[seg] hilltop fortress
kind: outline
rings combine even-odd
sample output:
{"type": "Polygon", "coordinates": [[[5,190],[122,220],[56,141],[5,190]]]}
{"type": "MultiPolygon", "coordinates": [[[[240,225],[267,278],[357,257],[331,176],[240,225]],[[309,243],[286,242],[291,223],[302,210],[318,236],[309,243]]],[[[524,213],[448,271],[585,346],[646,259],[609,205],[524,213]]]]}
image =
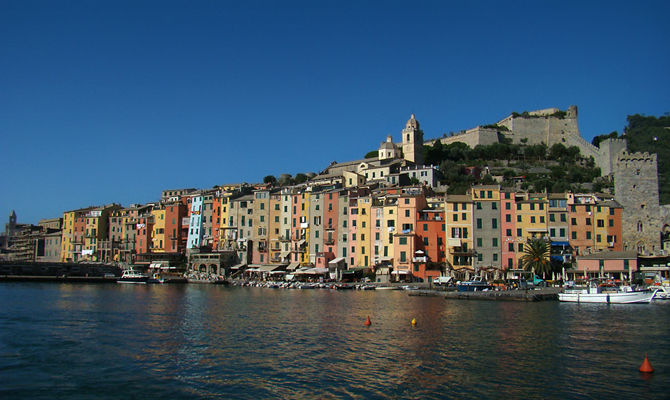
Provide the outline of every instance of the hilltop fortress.
{"type": "Polygon", "coordinates": [[[480,126],[448,136],[427,141],[425,145],[431,145],[437,140],[446,145],[458,142],[464,143],[473,148],[478,145],[490,145],[508,139],[515,144],[537,145],[543,143],[549,147],[559,143],[567,147],[574,146],[578,147],[582,156],[587,158],[592,157],[601,171],[602,176],[609,176],[614,180],[616,200],[624,206],[623,225],[624,250],[637,251],[641,254],[654,254],[659,250],[658,237],[664,223],[659,202],[657,159],[655,154],[627,152],[627,145],[625,139],[607,139],[600,142],[598,148],[582,138],[578,128],[578,108],[573,105],[565,111],[555,108],[551,108],[529,112],[514,113],[492,125],[480,126]]]}
{"type": "Polygon", "coordinates": [[[437,140],[445,145],[457,142],[462,142],[473,148],[478,145],[489,145],[500,142],[504,139],[509,139],[515,144],[524,144],[535,145],[545,143],[548,147],[560,143],[567,147],[576,146],[584,157],[592,157],[604,176],[612,174],[617,154],[626,149],[625,139],[608,139],[601,142],[600,147],[596,147],[582,138],[578,128],[578,110],[576,106],[570,106],[566,112],[556,108],[551,108],[518,114],[514,113],[494,124],[485,126],[480,126],[445,137],[429,140],[424,144],[431,145],[437,140]]]}

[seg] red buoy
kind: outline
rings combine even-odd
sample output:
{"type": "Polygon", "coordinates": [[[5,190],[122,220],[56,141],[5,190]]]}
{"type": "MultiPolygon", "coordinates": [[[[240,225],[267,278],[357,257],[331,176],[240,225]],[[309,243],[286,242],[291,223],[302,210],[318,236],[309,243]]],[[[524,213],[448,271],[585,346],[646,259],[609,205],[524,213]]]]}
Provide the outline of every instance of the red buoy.
{"type": "Polygon", "coordinates": [[[645,354],[645,357],[643,362],[641,366],[640,367],[639,371],[645,373],[650,373],[654,372],[654,370],[649,361],[647,357],[647,354],[645,354]]]}
{"type": "Polygon", "coordinates": [[[369,316],[367,316],[367,318],[364,324],[366,325],[364,326],[369,326],[371,325],[371,321],[369,316]]]}

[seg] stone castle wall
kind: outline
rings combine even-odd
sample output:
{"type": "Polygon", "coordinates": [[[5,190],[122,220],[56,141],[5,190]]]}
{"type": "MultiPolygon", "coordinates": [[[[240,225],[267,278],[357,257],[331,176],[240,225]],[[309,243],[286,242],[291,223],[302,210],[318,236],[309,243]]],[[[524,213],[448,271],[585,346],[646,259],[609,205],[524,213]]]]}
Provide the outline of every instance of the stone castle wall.
{"type": "Polygon", "coordinates": [[[431,146],[438,140],[444,145],[448,145],[454,143],[459,142],[467,144],[469,147],[474,148],[478,145],[489,145],[500,142],[499,135],[497,130],[478,126],[477,127],[446,137],[426,141],[425,144],[431,146]]]}
{"type": "Polygon", "coordinates": [[[657,154],[620,152],[617,156],[613,166],[613,172],[615,188],[615,199],[623,206],[622,225],[624,251],[637,251],[641,254],[656,254],[660,249],[660,234],[663,222],[659,200],[657,165],[657,154]]]}

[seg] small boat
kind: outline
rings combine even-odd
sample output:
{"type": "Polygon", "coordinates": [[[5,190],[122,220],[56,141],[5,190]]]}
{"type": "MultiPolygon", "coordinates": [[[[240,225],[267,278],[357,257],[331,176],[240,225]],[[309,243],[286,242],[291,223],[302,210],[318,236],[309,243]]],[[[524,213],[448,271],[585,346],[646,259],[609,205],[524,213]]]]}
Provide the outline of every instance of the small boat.
{"type": "Polygon", "coordinates": [[[335,285],[336,290],[350,290],[355,288],[356,287],[352,285],[342,284],[339,284],[335,285]]]}
{"type": "Polygon", "coordinates": [[[588,288],[574,289],[565,289],[563,293],[558,294],[559,301],[567,302],[588,303],[623,304],[644,303],[650,303],[658,291],[658,289],[651,291],[647,290],[641,291],[633,290],[628,286],[618,287],[604,286],[600,286],[592,282],[588,288]]]}
{"type": "Polygon", "coordinates": [[[401,290],[400,287],[394,286],[380,286],[376,287],[376,290],[401,290]]]}
{"type": "Polygon", "coordinates": [[[121,276],[117,281],[117,283],[128,283],[145,284],[149,281],[149,276],[144,273],[130,269],[128,270],[124,270],[121,276]]]}
{"type": "Polygon", "coordinates": [[[147,283],[155,283],[160,284],[165,283],[165,279],[162,277],[161,277],[160,273],[155,273],[150,277],[148,278],[147,283]]]}
{"type": "Polygon", "coordinates": [[[475,277],[472,281],[467,281],[457,282],[457,291],[462,292],[487,291],[492,289],[493,287],[480,277],[475,277]]]}
{"type": "Polygon", "coordinates": [[[659,290],[654,298],[654,300],[670,300],[670,286],[660,285],[662,286],[654,286],[652,287],[659,290]]]}

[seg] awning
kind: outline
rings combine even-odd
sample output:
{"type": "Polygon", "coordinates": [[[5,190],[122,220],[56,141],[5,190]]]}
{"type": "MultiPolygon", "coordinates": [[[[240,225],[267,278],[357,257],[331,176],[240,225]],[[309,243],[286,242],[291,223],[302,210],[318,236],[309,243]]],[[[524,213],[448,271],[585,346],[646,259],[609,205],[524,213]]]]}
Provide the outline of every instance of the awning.
{"type": "Polygon", "coordinates": [[[304,245],[306,241],[305,239],[302,239],[298,241],[298,246],[300,246],[304,245]]]}
{"type": "Polygon", "coordinates": [[[292,270],[290,271],[296,270],[299,266],[301,264],[297,263],[290,263],[288,267],[287,266],[287,270],[292,270]]]}
{"type": "Polygon", "coordinates": [[[415,253],[416,254],[425,254],[424,251],[420,250],[416,250],[415,253]]]}
{"type": "Polygon", "coordinates": [[[551,244],[553,246],[569,246],[569,242],[567,241],[552,241],[551,244]]]}
{"type": "Polygon", "coordinates": [[[249,268],[244,272],[260,272],[260,269],[258,268],[249,268]]]}
{"type": "Polygon", "coordinates": [[[390,272],[395,275],[405,275],[410,274],[410,271],[406,270],[397,270],[390,272]]]}
{"type": "Polygon", "coordinates": [[[286,271],[272,271],[271,270],[270,275],[277,275],[286,274],[286,271]]]}
{"type": "Polygon", "coordinates": [[[327,264],[332,265],[336,265],[340,263],[345,261],[345,258],[343,257],[338,257],[340,258],[336,258],[328,262],[330,263],[327,264]]]}
{"type": "Polygon", "coordinates": [[[240,263],[235,265],[230,268],[232,270],[237,270],[245,266],[246,266],[246,264],[240,263]]]}
{"type": "Polygon", "coordinates": [[[448,246],[453,247],[460,247],[461,245],[461,239],[459,238],[448,238],[447,241],[448,246]]]}
{"type": "Polygon", "coordinates": [[[261,272],[271,272],[282,267],[282,265],[263,265],[258,267],[260,273],[261,272]]]}
{"type": "Polygon", "coordinates": [[[286,257],[286,256],[290,254],[290,251],[283,251],[281,252],[280,253],[280,258],[282,258],[282,259],[286,257]]]}

